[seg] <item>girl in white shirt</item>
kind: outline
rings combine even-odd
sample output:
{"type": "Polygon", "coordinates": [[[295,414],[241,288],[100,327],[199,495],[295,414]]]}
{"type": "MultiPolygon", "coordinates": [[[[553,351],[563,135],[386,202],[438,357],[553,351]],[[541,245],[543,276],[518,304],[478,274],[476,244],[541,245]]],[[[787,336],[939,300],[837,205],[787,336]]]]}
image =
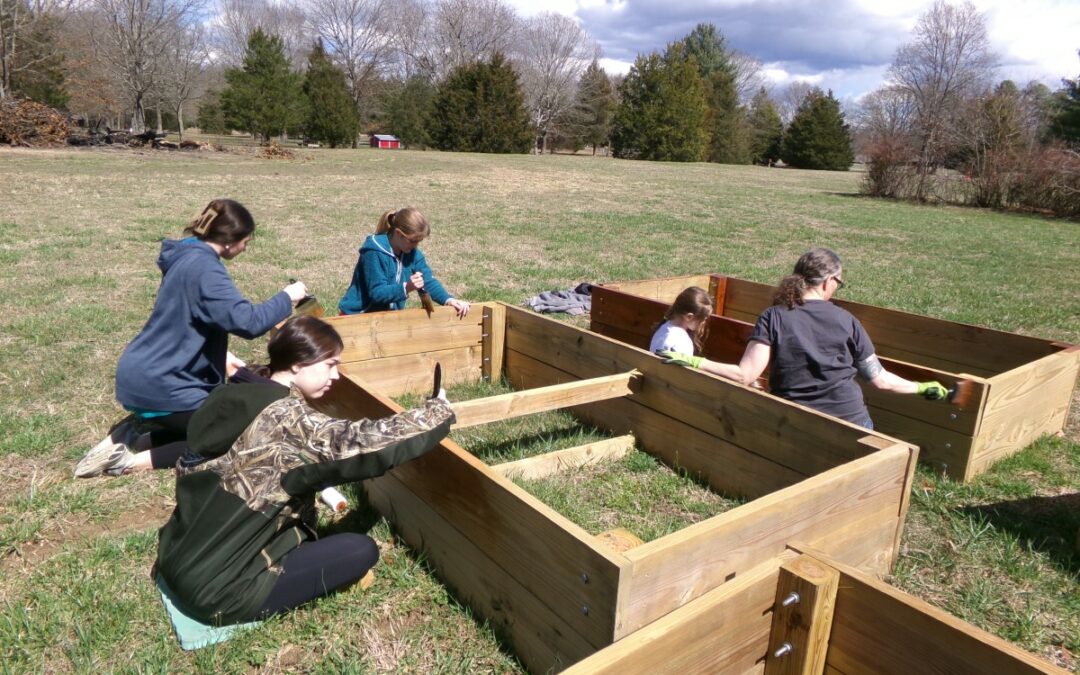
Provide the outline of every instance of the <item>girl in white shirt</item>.
{"type": "Polygon", "coordinates": [[[665,314],[665,321],[657,328],[652,337],[649,348],[654,353],[669,351],[684,354],[692,354],[701,349],[707,332],[707,318],[712,312],[712,300],[706,291],[696,286],[684,289],[676,298],[665,314]]]}

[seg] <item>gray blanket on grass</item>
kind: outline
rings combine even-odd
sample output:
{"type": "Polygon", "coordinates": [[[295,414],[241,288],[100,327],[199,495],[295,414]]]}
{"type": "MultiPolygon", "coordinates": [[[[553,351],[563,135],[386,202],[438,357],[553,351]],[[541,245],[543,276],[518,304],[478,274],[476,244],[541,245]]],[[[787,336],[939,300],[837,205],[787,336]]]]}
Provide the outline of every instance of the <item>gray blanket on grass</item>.
{"type": "Polygon", "coordinates": [[[538,313],[566,313],[572,315],[579,315],[587,313],[591,310],[591,294],[592,284],[584,282],[572,289],[548,291],[542,292],[526,300],[525,304],[538,313]]]}

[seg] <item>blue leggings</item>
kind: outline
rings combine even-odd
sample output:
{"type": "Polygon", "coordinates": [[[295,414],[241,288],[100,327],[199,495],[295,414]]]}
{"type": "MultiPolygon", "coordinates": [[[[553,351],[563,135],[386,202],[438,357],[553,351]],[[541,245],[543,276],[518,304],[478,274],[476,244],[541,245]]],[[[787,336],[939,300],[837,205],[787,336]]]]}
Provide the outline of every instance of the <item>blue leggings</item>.
{"type": "Polygon", "coordinates": [[[347,586],[361,579],[377,562],[379,554],[377,545],[371,537],[356,533],[340,533],[315,541],[303,543],[284,558],[283,569],[269,595],[253,618],[260,619],[289,610],[347,586]]]}

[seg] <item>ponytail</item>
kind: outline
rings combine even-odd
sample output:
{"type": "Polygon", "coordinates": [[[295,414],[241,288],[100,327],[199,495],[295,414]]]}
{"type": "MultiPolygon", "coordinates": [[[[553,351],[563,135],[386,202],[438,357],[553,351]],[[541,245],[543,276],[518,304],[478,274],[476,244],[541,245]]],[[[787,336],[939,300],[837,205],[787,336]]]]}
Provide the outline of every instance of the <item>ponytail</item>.
{"type": "Polygon", "coordinates": [[[199,215],[183,231],[186,236],[193,236],[201,240],[226,245],[234,244],[253,234],[255,230],[255,222],[249,211],[242,204],[230,199],[215,199],[208,204],[199,215]]]}
{"type": "Polygon", "coordinates": [[[376,227],[375,234],[384,234],[389,232],[393,227],[393,218],[396,212],[392,210],[389,210],[383,213],[376,227]]]}
{"type": "Polygon", "coordinates": [[[829,276],[835,276],[841,272],[841,259],[835,252],[827,248],[818,247],[810,250],[802,255],[796,263],[792,274],[785,277],[781,280],[774,292],[773,305],[784,305],[789,309],[793,309],[796,304],[804,305],[804,296],[807,290],[822,285],[829,276]]]}

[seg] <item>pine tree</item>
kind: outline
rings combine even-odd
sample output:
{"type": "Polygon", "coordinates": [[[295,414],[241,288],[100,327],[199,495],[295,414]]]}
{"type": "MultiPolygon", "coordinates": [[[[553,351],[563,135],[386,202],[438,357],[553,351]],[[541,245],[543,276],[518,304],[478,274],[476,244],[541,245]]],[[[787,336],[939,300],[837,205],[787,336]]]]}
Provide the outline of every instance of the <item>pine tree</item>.
{"type": "Polygon", "coordinates": [[[492,153],[527,153],[533,144],[533,136],[516,73],[501,54],[495,54],[490,63],[477,63],[456,68],[439,88],[434,101],[432,114],[428,119],[427,129],[435,147],[445,150],[492,153]]]}
{"type": "Polygon", "coordinates": [[[705,79],[711,78],[716,72],[727,72],[734,80],[735,72],[734,67],[731,62],[725,39],[713,23],[699,23],[682,41],[685,55],[694,57],[697,63],[700,74],[705,79]]]}
{"type": "Polygon", "coordinates": [[[393,91],[388,91],[383,104],[389,128],[405,146],[423,148],[433,145],[427,131],[426,120],[432,114],[436,90],[428,78],[420,75],[414,75],[393,91]]]}
{"type": "Polygon", "coordinates": [[[226,69],[225,76],[227,87],[221,94],[222,106],[229,126],[258,135],[267,140],[274,136],[290,131],[304,120],[306,108],[300,75],[291,70],[281,38],[275,35],[269,35],[257,28],[250,36],[241,68],[226,69]]]}
{"type": "Polygon", "coordinates": [[[1049,131],[1051,136],[1062,140],[1070,144],[1080,146],[1080,76],[1073,80],[1067,79],[1062,80],[1062,88],[1056,92],[1053,99],[1056,110],[1049,131]]]}
{"type": "Polygon", "coordinates": [[[612,120],[616,102],[609,77],[595,59],[582,75],[578,85],[576,101],[572,113],[571,126],[577,130],[576,135],[582,145],[591,145],[595,156],[597,147],[607,145],[610,137],[612,120]]]}
{"type": "Polygon", "coordinates": [[[219,91],[209,90],[203,96],[197,109],[197,124],[201,132],[205,134],[224,134],[227,130],[224,112],[222,108],[219,91]]]}
{"type": "Polygon", "coordinates": [[[358,121],[352,99],[347,88],[345,75],[327,56],[321,38],[314,45],[308,60],[308,69],[304,79],[303,91],[309,103],[305,132],[308,138],[327,144],[332,148],[351,145],[357,134],[358,121]]]}
{"type": "Polygon", "coordinates": [[[854,158],[851,137],[838,101],[833,96],[831,90],[827,95],[815,87],[803,100],[784,137],[782,145],[782,155],[784,162],[797,168],[832,170],[848,170],[854,158]]]}
{"type": "Polygon", "coordinates": [[[711,162],[729,164],[749,164],[751,160],[751,138],[745,110],[739,105],[735,80],[730,71],[722,69],[714,72],[707,78],[706,97],[709,109],[706,125],[710,140],[707,159],[711,162]]]}
{"type": "Polygon", "coordinates": [[[682,45],[670,45],[665,58],[655,52],[647,56],[639,56],[620,87],[621,100],[614,117],[612,135],[612,149],[615,156],[624,158],[669,161],[701,161],[706,149],[706,134],[704,128],[707,109],[703,88],[695,60],[685,58],[682,45]]]}
{"type": "Polygon", "coordinates": [[[776,106],[763,86],[757,93],[751,103],[748,116],[751,138],[751,161],[756,164],[770,165],[776,162],[781,156],[780,150],[783,137],[783,128],[782,121],[776,106]]]}

